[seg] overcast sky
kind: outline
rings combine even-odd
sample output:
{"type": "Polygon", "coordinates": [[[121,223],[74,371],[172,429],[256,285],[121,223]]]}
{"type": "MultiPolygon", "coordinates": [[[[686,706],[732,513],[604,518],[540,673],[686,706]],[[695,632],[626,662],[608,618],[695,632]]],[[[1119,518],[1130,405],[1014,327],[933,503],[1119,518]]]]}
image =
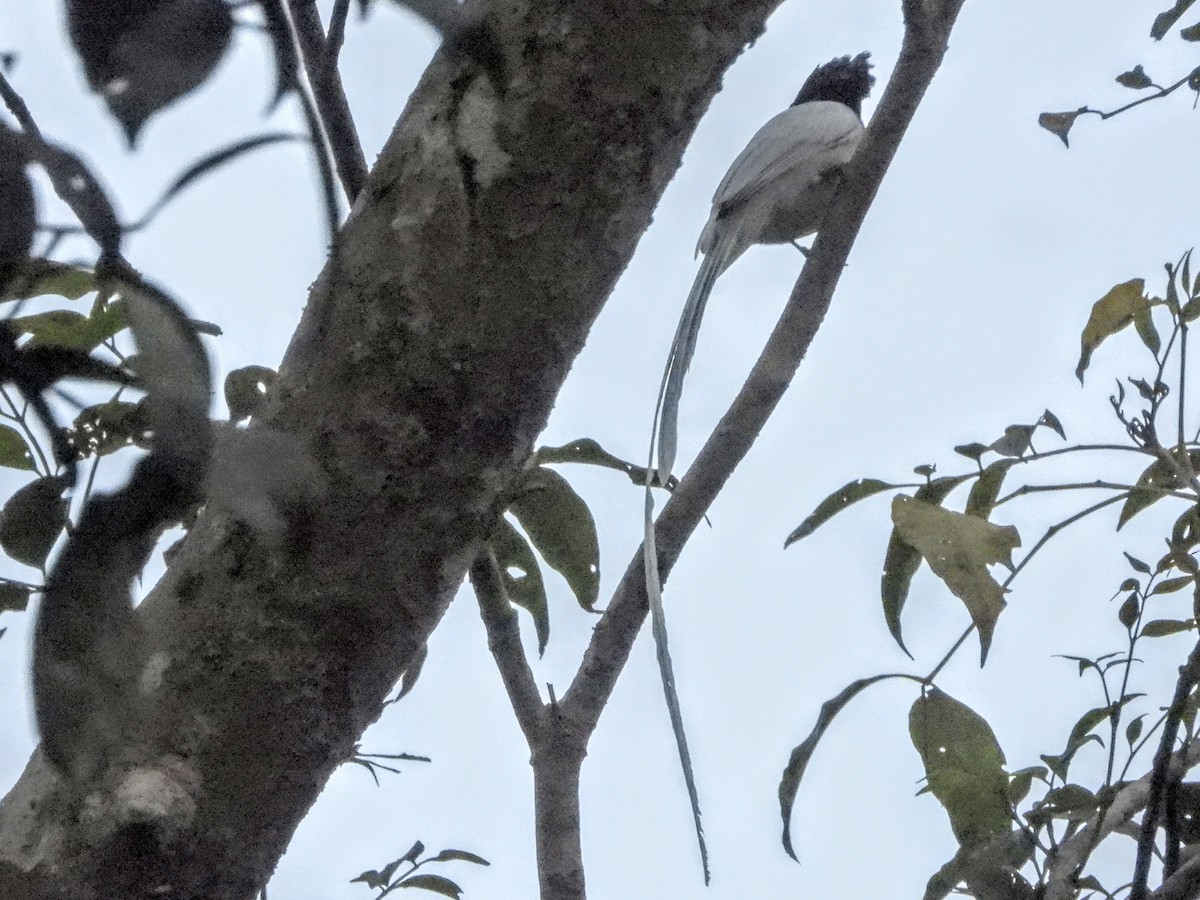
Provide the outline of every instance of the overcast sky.
{"type": "MultiPolygon", "coordinates": [[[[925,572],[916,579],[903,624],[914,664],[890,641],[879,608],[878,583],[889,526],[887,499],[869,500],[786,552],[782,540],[827,492],[860,475],[908,481],[913,465],[935,461],[944,473],[968,470],[952,445],[997,438],[1006,426],[1055,410],[1072,440],[1121,438],[1106,401],[1115,376],[1145,372],[1132,335],[1102,349],[1082,390],[1072,374],[1089,306],[1115,283],[1142,276],[1161,294],[1162,267],[1200,239],[1195,163],[1200,124],[1187,91],[1108,121],[1080,119],[1069,151],[1035,123],[1039,112],[1089,105],[1110,109],[1135,97],[1112,78],[1140,62],[1160,84],[1176,80],[1197,64],[1187,44],[1149,40],[1149,24],[1168,0],[1081,4],[967,0],[946,57],[866,221],[827,319],[785,402],[684,553],[666,589],[672,645],[709,839],[714,885],[703,889],[687,805],[648,634],[641,637],[592,743],[583,776],[584,854],[593,898],[914,898],[955,847],[944,813],[930,796],[914,797],[923,770],[906,732],[914,685],[891,682],[859,698],[831,728],[810,767],[792,826],[804,864],[791,862],[780,849],[777,783],[790,750],[809,732],[821,703],[855,678],[885,671],[927,672],[968,623],[964,609],[925,572]]],[[[418,838],[432,851],[455,846],[493,861],[487,870],[460,863],[440,869],[475,898],[536,897],[531,778],[527,751],[493,666],[472,597],[461,594],[434,635],[419,686],[363,737],[364,751],[429,755],[376,787],[362,768],[343,766],[301,827],[269,888],[272,900],[351,900],[371,893],[348,879],[400,856],[418,838]]],[[[543,442],[590,436],[623,458],[644,459],[655,394],[679,310],[695,272],[693,249],[721,175],[758,127],[790,103],[810,69],[834,56],[870,49],[882,88],[902,38],[898,0],[822,3],[792,0],[728,73],[657,213],[563,389],[543,442]]],[[[211,346],[221,369],[279,362],[325,253],[310,156],[298,145],[265,149],[203,180],[128,244],[131,260],[226,333],[211,346]]],[[[1102,698],[1055,654],[1100,655],[1124,639],[1109,598],[1128,572],[1119,549],[1157,559],[1162,541],[1152,527],[1112,536],[1115,512],[1060,538],[1017,580],[985,670],[970,643],[942,675],[941,687],[989,718],[1014,770],[1062,749],[1072,722],[1102,698]]],[[[263,121],[269,86],[263,38],[246,30],[208,88],[149,124],[139,154],[128,154],[65,46],[59,3],[12,1],[0,5],[0,49],[20,54],[12,79],[49,137],[82,151],[130,220],[196,155],[258,130],[298,126],[290,107],[263,121]]],[[[798,276],[803,259],[788,246],[752,249],[717,283],[681,409],[680,468],[688,463],[743,381],[798,276]]],[[[437,42],[431,31],[380,2],[365,24],[352,15],[342,69],[370,161],[375,158],[437,42]]],[[[640,540],[640,493],[619,474],[565,471],[598,517],[605,598],[640,540]]],[[[0,751],[0,783],[15,781],[34,744],[26,674],[31,616],[4,615],[0,675],[10,724],[0,751]]],[[[550,574],[552,635],[536,680],[566,687],[594,623],[550,574]]],[[[1089,500],[1007,506],[999,521],[1018,525],[1028,548],[1047,526],[1089,500]]],[[[1165,692],[1190,640],[1185,636],[1150,647],[1138,690],[1165,692]]],[[[1029,471],[1031,481],[1097,476],[1093,468],[1029,471]]],[[[1105,473],[1135,477],[1109,461],[1105,473]]]]}

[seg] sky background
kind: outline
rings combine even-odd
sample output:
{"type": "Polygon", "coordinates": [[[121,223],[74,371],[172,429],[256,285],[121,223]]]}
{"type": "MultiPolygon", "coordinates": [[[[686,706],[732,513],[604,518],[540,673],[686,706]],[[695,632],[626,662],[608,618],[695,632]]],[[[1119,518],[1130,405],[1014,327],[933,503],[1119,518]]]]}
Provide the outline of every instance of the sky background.
{"type": "MultiPolygon", "coordinates": [[[[1132,334],[1102,348],[1082,390],[1073,375],[1080,333],[1092,303],[1116,283],[1140,276],[1161,295],[1163,266],[1198,241],[1195,159],[1200,124],[1187,91],[1108,121],[1080,119],[1069,151],[1035,123],[1040,111],[1115,107],[1136,97],[1112,78],[1140,62],[1159,83],[1171,83],[1197,65],[1193,46],[1146,36],[1166,0],[1081,4],[967,0],[947,54],[866,220],[828,316],[788,396],[682,556],[666,592],[677,678],[695,763],[713,869],[713,887],[704,889],[649,634],[640,639],[591,745],[583,776],[584,853],[593,898],[914,898],[956,847],[942,810],[930,796],[914,797],[923,770],[906,732],[914,685],[889,682],[859,697],[828,731],[803,784],[792,824],[802,866],[783,855],[776,789],[789,752],[811,729],[821,703],[856,678],[886,671],[928,672],[969,621],[961,605],[925,571],[916,578],[903,621],[912,663],[887,636],[877,586],[889,528],[887,499],[868,500],[785,552],[782,540],[831,490],[861,475],[906,482],[914,465],[936,462],[944,475],[970,468],[951,448],[1055,410],[1072,441],[1121,440],[1106,399],[1116,376],[1149,373],[1132,334]]],[[[493,861],[486,870],[461,863],[440,868],[473,898],[536,897],[529,755],[490,657],[473,599],[464,591],[436,631],[419,685],[362,737],[364,752],[430,755],[376,786],[361,767],[343,766],[299,829],[268,890],[272,900],[352,900],[372,893],[348,879],[402,855],[414,841],[472,851],[493,861]]],[[[654,399],[678,313],[695,272],[693,249],[721,175],[760,125],[791,102],[810,69],[834,56],[871,50],[880,84],[863,111],[869,119],[901,43],[900,0],[820,3],[791,0],[729,71],[636,253],[575,364],[542,441],[554,445],[588,435],[625,459],[644,459],[654,399]]],[[[197,184],[127,244],[129,259],[226,334],[210,344],[220,369],[278,364],[326,252],[310,154],[298,143],[253,153],[197,184]]],[[[1014,770],[1062,749],[1072,722],[1102,699],[1058,654],[1100,655],[1123,644],[1111,596],[1129,572],[1120,549],[1154,560],[1162,552],[1155,510],[1114,538],[1115,510],[1059,538],[1017,579],[984,670],[973,639],[943,673],[940,686],[990,720],[1014,770]]],[[[0,5],[0,49],[20,54],[11,77],[47,136],[79,151],[100,175],[126,220],[136,218],[180,170],[202,153],[260,130],[299,127],[291,104],[263,120],[271,85],[263,37],[246,29],[208,87],[149,123],[138,154],[129,154],[65,44],[60,4],[15,0],[0,5]]],[[[742,383],[797,278],[803,260],[786,246],[751,250],[717,283],[683,399],[679,467],[687,465],[742,383]]],[[[380,2],[366,23],[352,15],[341,67],[369,160],[374,160],[438,42],[428,28],[380,2]]],[[[620,473],[563,470],[593,508],[601,535],[602,603],[640,541],[641,494],[620,473]]],[[[0,692],[6,701],[0,784],[15,781],[34,745],[27,677],[30,615],[5,614],[0,649],[0,692]]],[[[534,670],[540,684],[568,685],[594,622],[550,573],[551,642],[534,670]]],[[[1007,505],[994,520],[1017,525],[1028,549],[1045,528],[1095,497],[1007,505]]],[[[1136,690],[1166,692],[1191,641],[1186,635],[1147,646],[1136,690]]],[[[1032,482],[1137,476],[1124,459],[1028,470],[1032,482]]],[[[1161,606],[1162,616],[1187,616],[1184,598],[1161,606]]],[[[65,218],[42,189],[43,219],[65,218]]],[[[1112,860],[1119,873],[1133,844],[1124,840],[1112,860]]],[[[0,492],[27,479],[3,474],[0,492]]],[[[1103,757],[1091,748],[1079,774],[1103,757]]]]}

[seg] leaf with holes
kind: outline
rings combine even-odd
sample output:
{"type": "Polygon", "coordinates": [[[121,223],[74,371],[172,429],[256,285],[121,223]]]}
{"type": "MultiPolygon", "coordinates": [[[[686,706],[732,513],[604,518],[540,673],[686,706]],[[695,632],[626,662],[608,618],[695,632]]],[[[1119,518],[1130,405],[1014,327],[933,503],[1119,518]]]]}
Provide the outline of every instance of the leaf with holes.
{"type": "Polygon", "coordinates": [[[231,371],[226,377],[224,384],[224,394],[231,420],[238,421],[260,413],[268,392],[277,377],[277,373],[272,369],[261,366],[247,366],[231,371]]]}
{"type": "Polygon", "coordinates": [[[507,597],[514,604],[528,611],[533,618],[538,639],[539,655],[543,653],[549,637],[549,612],[543,579],[535,556],[527,541],[506,518],[500,517],[489,539],[489,543],[495,556],[507,597]]]}
{"type": "Polygon", "coordinates": [[[68,439],[80,457],[108,455],[129,446],[144,446],[149,435],[143,404],[113,400],[83,409],[77,416],[67,434],[68,439]]]}
{"type": "Polygon", "coordinates": [[[996,621],[1005,604],[1003,597],[1006,590],[989,574],[988,566],[999,563],[1012,570],[1012,551],[1021,545],[1019,534],[1013,526],[998,526],[977,517],[946,510],[936,505],[900,494],[893,500],[892,520],[901,539],[920,553],[934,572],[964,604],[979,632],[981,648],[981,665],[986,659],[996,621]]]}
{"type": "Polygon", "coordinates": [[[590,611],[598,599],[600,574],[598,539],[594,522],[588,507],[562,476],[550,469],[538,466],[527,473],[508,507],[534,546],[548,564],[565,578],[580,605],[590,611]]]}
{"type": "MultiPolygon", "coordinates": [[[[558,447],[541,447],[535,452],[534,461],[539,465],[566,463],[576,463],[592,465],[624,472],[636,486],[645,486],[647,478],[647,469],[624,460],[608,452],[595,439],[583,438],[558,447]]],[[[672,475],[668,481],[667,488],[672,491],[679,481],[672,475]]]]}
{"type": "Polygon", "coordinates": [[[16,429],[6,425],[0,425],[0,466],[22,470],[34,470],[32,457],[25,439],[16,429]]]}
{"type": "Polygon", "coordinates": [[[1004,769],[1005,758],[992,730],[984,719],[964,704],[934,688],[915,702],[910,711],[909,724],[912,741],[924,764],[929,789],[946,810],[953,831],[961,846],[969,846],[1009,832],[1011,819],[1008,800],[1008,777],[1004,769]]]}
{"type": "MultiPolygon", "coordinates": [[[[1122,507],[1118,520],[1117,529],[1119,530],[1136,515],[1166,496],[1166,492],[1170,492],[1181,486],[1175,466],[1163,459],[1156,459],[1141,474],[1122,507]]],[[[1193,471],[1197,471],[1200,466],[1200,450],[1194,449],[1188,451],[1188,463],[1193,471]]],[[[1176,451],[1169,451],[1177,459],[1182,460],[1176,451]]]]}
{"type": "MultiPolygon", "coordinates": [[[[903,539],[895,527],[890,536],[885,556],[883,575],[881,579],[881,598],[885,620],[890,632],[902,650],[908,654],[901,635],[900,616],[906,601],[912,579],[921,564],[921,554],[903,539]]],[[[952,490],[973,476],[965,475],[935,479],[917,489],[914,495],[916,499],[939,505],[952,490]]]]}

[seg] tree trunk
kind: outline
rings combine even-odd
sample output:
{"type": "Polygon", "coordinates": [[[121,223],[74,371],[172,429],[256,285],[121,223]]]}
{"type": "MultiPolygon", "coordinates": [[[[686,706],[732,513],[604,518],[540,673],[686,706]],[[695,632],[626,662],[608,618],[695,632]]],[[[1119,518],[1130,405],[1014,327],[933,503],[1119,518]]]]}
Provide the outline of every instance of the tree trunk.
{"type": "Polygon", "coordinates": [[[535,742],[532,760],[534,779],[537,854],[541,900],[583,900],[586,895],[582,854],[579,791],[581,766],[586,753],[587,737],[564,721],[557,709],[550,708],[545,715],[543,735],[535,742]]]}
{"type": "Polygon", "coordinates": [[[724,70],[755,35],[779,0],[668,0],[654,5],[637,0],[517,0],[492,6],[489,21],[506,61],[501,85],[460,54],[441,51],[415,91],[340,234],[281,368],[266,423],[306,441],[329,479],[325,499],[304,522],[300,552],[273,548],[246,527],[205,514],[141,612],[162,677],[154,697],[169,726],[134,795],[109,798],[105,816],[89,815],[37,755],[0,807],[0,883],[4,897],[249,898],[264,884],[298,824],[442,616],[500,508],[596,315],[630,256],[724,70]]]}

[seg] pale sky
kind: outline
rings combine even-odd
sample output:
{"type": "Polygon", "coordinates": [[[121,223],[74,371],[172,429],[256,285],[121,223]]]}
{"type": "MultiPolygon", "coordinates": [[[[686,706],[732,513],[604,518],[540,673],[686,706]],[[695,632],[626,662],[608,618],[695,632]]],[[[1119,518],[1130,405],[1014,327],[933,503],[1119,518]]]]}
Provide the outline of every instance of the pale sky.
{"type": "MultiPolygon", "coordinates": [[[[923,771],[906,729],[915,686],[894,682],[859,697],[828,732],[810,767],[792,824],[803,865],[790,861],[779,846],[778,779],[791,749],[810,731],[821,703],[855,678],[886,671],[927,672],[968,622],[963,606],[926,572],[915,580],[903,623],[913,663],[890,640],[879,608],[878,583],[889,526],[887,499],[869,500],[786,552],[782,540],[829,491],[861,475],[907,482],[914,464],[937,462],[941,473],[968,471],[952,445],[996,439],[1006,426],[1055,410],[1072,440],[1121,438],[1106,401],[1115,377],[1143,371],[1132,334],[1100,350],[1083,390],[1072,375],[1089,306],[1114,284],[1140,275],[1161,294],[1163,264],[1196,243],[1200,189],[1192,177],[1200,124],[1187,91],[1108,121],[1080,119],[1069,151],[1035,123],[1039,111],[1115,106],[1136,97],[1111,79],[1140,62],[1160,84],[1178,79],[1197,64],[1189,45],[1146,37],[1165,0],[1086,4],[967,0],[944,65],[922,105],[855,246],[829,315],[781,408],[682,556],[666,590],[672,645],[710,848],[714,884],[705,891],[649,635],[642,635],[590,747],[583,780],[584,855],[592,898],[914,898],[956,847],[943,811],[929,795],[914,797],[923,771]]],[[[268,890],[272,900],[366,900],[373,894],[348,879],[402,855],[414,841],[468,850],[493,861],[488,869],[460,863],[438,868],[475,898],[536,897],[529,755],[495,672],[472,596],[463,591],[436,632],[418,688],[363,736],[364,751],[429,755],[376,787],[362,768],[343,766],[298,831],[268,890]]],[[[899,0],[822,4],[792,0],[732,68],[562,393],[543,442],[592,437],[623,458],[644,460],[655,393],[677,316],[696,269],[692,253],[719,178],[758,127],[791,102],[810,69],[834,56],[871,50],[880,85],[863,110],[868,120],[895,60],[901,35],[899,0]]],[[[295,144],[254,153],[195,186],[128,245],[131,260],[226,333],[210,346],[222,372],[247,364],[277,365],[324,257],[319,201],[307,151],[295,144]]],[[[1119,550],[1157,559],[1162,542],[1153,527],[1112,535],[1115,511],[1060,538],[1016,582],[984,670],[971,642],[942,675],[941,687],[990,719],[1013,770],[1062,749],[1073,721],[1102,698],[1056,654],[1097,655],[1120,647],[1124,633],[1108,600],[1128,571],[1119,550]]],[[[200,154],[258,130],[297,127],[292,107],[262,120],[270,88],[261,37],[243,30],[210,87],[149,123],[139,153],[130,156],[65,48],[58,5],[26,0],[0,5],[0,48],[21,54],[11,78],[47,135],[82,152],[128,218],[135,218],[179,170],[200,154]]],[[[685,467],[742,383],[798,275],[803,259],[788,246],[750,250],[717,284],[683,399],[679,468],[685,467]]],[[[437,42],[429,30],[380,2],[366,24],[351,16],[342,69],[370,161],[375,158],[437,42]]],[[[593,507],[602,540],[602,605],[640,540],[640,492],[618,473],[562,470],[593,507]]],[[[27,676],[30,615],[4,615],[0,673],[10,727],[0,753],[0,783],[12,784],[34,745],[27,676]]],[[[546,657],[533,665],[538,682],[566,688],[593,626],[557,575],[547,574],[552,630],[546,657]]],[[[1018,525],[1027,549],[1048,525],[1091,500],[1009,504],[996,521],[1018,525]]],[[[1164,697],[1190,639],[1184,635],[1147,647],[1142,689],[1164,697]]],[[[1028,471],[1032,482],[1097,477],[1093,467],[1028,471]]],[[[1128,479],[1136,474],[1108,460],[1104,473],[1128,479]]],[[[23,482],[4,474],[3,492],[23,482]]]]}

